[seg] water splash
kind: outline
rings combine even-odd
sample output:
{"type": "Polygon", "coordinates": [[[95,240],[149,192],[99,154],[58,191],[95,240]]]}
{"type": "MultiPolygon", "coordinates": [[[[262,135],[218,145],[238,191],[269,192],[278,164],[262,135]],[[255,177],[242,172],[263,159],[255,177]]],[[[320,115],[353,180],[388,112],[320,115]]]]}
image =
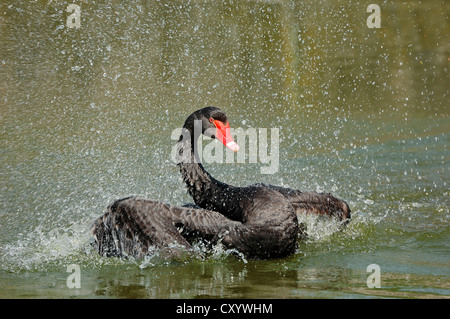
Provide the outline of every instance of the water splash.
{"type": "Polygon", "coordinates": [[[2,268],[7,271],[11,272],[32,271],[41,271],[58,268],[61,268],[70,263],[77,260],[86,253],[89,241],[85,228],[80,230],[80,226],[73,226],[63,229],[53,230],[49,232],[44,230],[42,226],[38,226],[35,230],[21,235],[14,242],[7,244],[0,248],[0,254],[2,261],[2,268]]]}

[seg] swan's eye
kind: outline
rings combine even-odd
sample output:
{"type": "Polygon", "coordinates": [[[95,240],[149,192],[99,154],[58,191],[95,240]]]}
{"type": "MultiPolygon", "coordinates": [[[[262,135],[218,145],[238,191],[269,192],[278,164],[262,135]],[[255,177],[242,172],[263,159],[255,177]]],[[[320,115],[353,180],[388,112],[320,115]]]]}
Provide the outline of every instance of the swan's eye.
{"type": "Polygon", "coordinates": [[[211,118],[209,118],[209,122],[212,123],[214,122],[214,120],[211,116],[211,118]]]}

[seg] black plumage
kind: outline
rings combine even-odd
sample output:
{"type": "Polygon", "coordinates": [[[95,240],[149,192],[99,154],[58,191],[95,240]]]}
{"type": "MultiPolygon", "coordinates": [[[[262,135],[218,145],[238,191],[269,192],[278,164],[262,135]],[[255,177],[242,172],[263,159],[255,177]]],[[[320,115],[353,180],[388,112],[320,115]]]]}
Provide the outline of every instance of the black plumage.
{"type": "Polygon", "coordinates": [[[214,121],[219,121],[226,125],[228,121],[226,114],[218,108],[208,107],[195,112],[186,119],[177,147],[177,163],[189,193],[197,206],[184,207],[172,206],[159,202],[136,197],[130,197],[119,200],[109,206],[106,213],[96,220],[91,230],[94,238],[94,245],[99,253],[106,256],[126,256],[143,257],[154,248],[164,249],[170,255],[176,256],[191,248],[192,239],[201,238],[213,243],[220,242],[228,248],[236,249],[247,257],[263,259],[283,257],[294,253],[302,228],[298,225],[297,214],[311,214],[332,216],[345,223],[350,219],[350,210],[347,203],[328,194],[309,192],[303,192],[273,185],[257,184],[245,187],[238,187],[226,184],[217,180],[210,175],[199,162],[194,145],[200,134],[210,134],[215,129],[214,121]],[[201,133],[194,130],[196,119],[201,125],[201,133]]]}

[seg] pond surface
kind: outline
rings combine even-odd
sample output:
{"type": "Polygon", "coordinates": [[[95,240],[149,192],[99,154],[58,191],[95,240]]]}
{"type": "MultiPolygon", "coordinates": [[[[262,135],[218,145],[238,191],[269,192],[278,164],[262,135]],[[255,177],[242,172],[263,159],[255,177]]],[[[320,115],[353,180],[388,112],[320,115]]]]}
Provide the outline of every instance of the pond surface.
{"type": "Polygon", "coordinates": [[[5,1],[0,4],[0,175],[0,298],[414,298],[449,298],[450,290],[449,142],[450,138],[449,103],[449,4],[444,1],[380,1],[381,28],[369,28],[367,24],[369,0],[350,4],[346,1],[174,1],[80,2],[80,28],[69,28],[67,1],[5,1]],[[244,259],[216,246],[207,258],[193,257],[180,260],[164,260],[157,253],[140,261],[98,257],[90,248],[89,227],[113,200],[130,195],[139,195],[176,205],[191,202],[170,154],[175,143],[172,134],[192,111],[212,104],[226,111],[232,128],[279,129],[278,167],[270,175],[261,173],[266,164],[259,157],[257,162],[204,163],[209,172],[222,182],[242,186],[259,182],[282,185],[306,191],[330,192],[350,203],[353,219],[343,231],[330,221],[308,218],[309,240],[300,242],[296,253],[288,258],[265,261],[244,259]],[[69,264],[80,268],[80,288],[68,288],[69,264]],[[370,288],[368,281],[373,263],[379,267],[380,288],[370,288]]]}

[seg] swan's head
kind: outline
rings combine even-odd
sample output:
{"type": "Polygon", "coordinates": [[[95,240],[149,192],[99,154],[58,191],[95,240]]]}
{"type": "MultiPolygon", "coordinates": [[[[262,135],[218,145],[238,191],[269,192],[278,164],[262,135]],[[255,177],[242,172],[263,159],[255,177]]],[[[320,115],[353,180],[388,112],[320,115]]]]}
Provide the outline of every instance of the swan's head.
{"type": "Polygon", "coordinates": [[[212,138],[216,138],[220,141],[227,147],[235,152],[239,151],[239,145],[235,143],[232,137],[230,127],[227,116],[223,111],[215,107],[210,106],[196,111],[185,121],[187,122],[192,122],[196,120],[200,120],[202,125],[202,134],[203,134],[212,138]]]}

